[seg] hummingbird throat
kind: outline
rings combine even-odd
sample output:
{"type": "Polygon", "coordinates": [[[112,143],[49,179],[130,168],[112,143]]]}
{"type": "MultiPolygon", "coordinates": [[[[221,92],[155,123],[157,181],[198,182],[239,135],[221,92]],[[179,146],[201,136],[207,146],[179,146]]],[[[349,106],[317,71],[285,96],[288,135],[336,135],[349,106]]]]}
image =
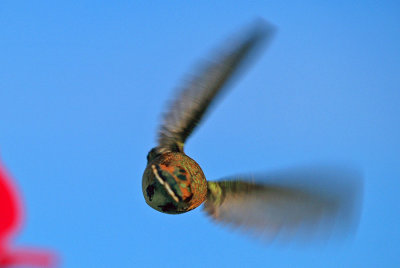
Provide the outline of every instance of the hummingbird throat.
{"type": "Polygon", "coordinates": [[[151,167],[154,175],[155,177],[161,185],[163,185],[168,194],[173,198],[175,202],[179,202],[179,199],[182,199],[177,197],[177,193],[175,193],[171,187],[158,171],[155,165],[152,165],[151,167]]]}

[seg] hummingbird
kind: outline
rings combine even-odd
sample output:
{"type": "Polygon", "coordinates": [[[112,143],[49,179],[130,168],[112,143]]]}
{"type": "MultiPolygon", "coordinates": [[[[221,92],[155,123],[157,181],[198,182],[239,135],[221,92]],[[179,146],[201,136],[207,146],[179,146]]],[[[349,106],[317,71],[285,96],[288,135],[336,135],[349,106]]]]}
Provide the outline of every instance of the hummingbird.
{"type": "Polygon", "coordinates": [[[276,28],[263,21],[258,21],[253,24],[237,38],[232,39],[214,55],[214,60],[203,62],[198,71],[178,92],[164,116],[158,132],[157,146],[151,149],[147,156],[147,164],[142,179],[142,191],[147,205],[160,212],[170,214],[179,214],[188,212],[203,204],[203,211],[216,222],[240,229],[256,237],[264,239],[274,237],[280,233],[284,235],[304,234],[306,230],[318,229],[322,227],[350,221],[354,216],[357,185],[358,173],[350,168],[346,171],[330,167],[313,167],[284,170],[269,174],[253,175],[236,175],[217,181],[207,180],[199,164],[184,152],[184,146],[186,141],[200,123],[209,109],[228,87],[232,80],[255,55],[258,50],[272,39],[276,28]]]}
{"type": "Polygon", "coordinates": [[[56,258],[54,254],[48,251],[41,250],[30,248],[24,248],[14,249],[10,247],[10,240],[20,226],[22,222],[23,211],[22,210],[20,198],[12,181],[5,168],[0,164],[0,267],[13,267],[17,266],[32,267],[55,267],[56,263],[56,258]]]}

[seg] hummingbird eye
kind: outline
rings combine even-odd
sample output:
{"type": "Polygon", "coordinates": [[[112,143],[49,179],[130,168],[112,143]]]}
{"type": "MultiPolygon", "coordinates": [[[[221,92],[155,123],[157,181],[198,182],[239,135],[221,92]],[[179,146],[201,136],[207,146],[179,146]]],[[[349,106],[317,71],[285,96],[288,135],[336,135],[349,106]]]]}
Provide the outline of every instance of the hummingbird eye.
{"type": "Polygon", "coordinates": [[[155,192],[155,188],[154,183],[150,185],[146,188],[146,193],[149,200],[150,201],[152,201],[153,196],[155,192]]]}

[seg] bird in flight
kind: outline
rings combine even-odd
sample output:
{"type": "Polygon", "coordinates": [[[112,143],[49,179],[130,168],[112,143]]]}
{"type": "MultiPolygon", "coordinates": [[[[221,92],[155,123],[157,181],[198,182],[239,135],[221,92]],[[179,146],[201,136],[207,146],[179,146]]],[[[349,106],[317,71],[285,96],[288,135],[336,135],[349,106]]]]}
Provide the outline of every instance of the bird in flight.
{"type": "Polygon", "coordinates": [[[207,180],[199,164],[183,152],[185,143],[209,109],[224,92],[233,79],[257,53],[256,52],[270,41],[274,33],[274,27],[263,21],[258,21],[237,37],[229,41],[227,45],[215,53],[214,60],[203,62],[198,71],[178,92],[164,116],[158,132],[158,144],[147,154],[147,164],[142,179],[142,190],[146,203],[155,210],[170,214],[180,214],[190,211],[203,204],[203,211],[215,221],[243,231],[253,236],[266,240],[271,239],[280,234],[284,237],[305,236],[309,233],[325,232],[340,226],[352,226],[357,216],[357,197],[360,175],[354,169],[323,166],[282,170],[268,174],[232,176],[218,181],[207,180]]]}

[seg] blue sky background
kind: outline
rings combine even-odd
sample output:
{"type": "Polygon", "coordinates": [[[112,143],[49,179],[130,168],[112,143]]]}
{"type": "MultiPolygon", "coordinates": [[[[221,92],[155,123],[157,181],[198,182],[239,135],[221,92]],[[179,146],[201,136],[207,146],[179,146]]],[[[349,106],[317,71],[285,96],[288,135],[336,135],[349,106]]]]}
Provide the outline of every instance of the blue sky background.
{"type": "Polygon", "coordinates": [[[400,197],[400,4],[395,1],[258,1],[122,1],[0,1],[0,156],[16,180],[26,206],[26,222],[15,243],[53,248],[60,253],[64,267],[176,267],[186,265],[193,267],[398,267],[400,263],[400,197]],[[163,215],[146,206],[141,191],[141,177],[146,164],[146,154],[155,144],[155,135],[161,114],[182,79],[198,61],[256,17],[264,18],[277,26],[278,31],[269,48],[234,86],[187,143],[186,152],[200,164],[210,180],[238,173],[273,170],[323,161],[343,161],[359,166],[365,175],[362,215],[357,232],[351,240],[319,247],[272,245],[266,247],[239,234],[215,225],[206,218],[200,209],[179,216],[163,215]]]}

